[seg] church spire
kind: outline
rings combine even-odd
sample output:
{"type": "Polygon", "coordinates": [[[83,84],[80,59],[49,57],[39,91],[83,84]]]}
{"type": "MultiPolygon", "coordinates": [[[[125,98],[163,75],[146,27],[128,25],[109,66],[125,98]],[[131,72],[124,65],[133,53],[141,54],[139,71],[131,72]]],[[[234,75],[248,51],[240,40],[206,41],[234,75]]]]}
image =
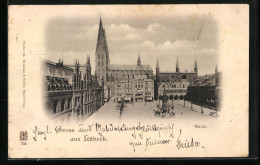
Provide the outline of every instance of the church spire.
{"type": "Polygon", "coordinates": [[[195,59],[195,64],[194,68],[198,68],[197,65],[197,61],[195,59]]]}
{"type": "Polygon", "coordinates": [[[141,66],[141,62],[140,53],[140,49],[139,51],[137,64],[139,66],[141,66]]]}
{"type": "Polygon", "coordinates": [[[100,18],[99,26],[98,37],[97,41],[96,52],[98,49],[102,49],[102,47],[105,47],[105,42],[104,44],[105,40],[104,31],[101,16],[100,18]]]}
{"type": "Polygon", "coordinates": [[[158,58],[157,56],[157,61],[156,68],[159,68],[159,65],[158,58]]]}
{"type": "Polygon", "coordinates": [[[95,61],[96,66],[95,70],[97,71],[98,82],[101,83],[101,77],[104,77],[105,83],[107,79],[108,67],[110,62],[109,57],[109,55],[107,43],[105,31],[102,20],[101,15],[100,17],[99,26],[97,42],[95,56],[96,56],[95,61]]]}
{"type": "Polygon", "coordinates": [[[177,57],[176,67],[176,71],[178,74],[179,70],[178,59],[177,57]]]}
{"type": "Polygon", "coordinates": [[[103,28],[102,19],[100,15],[99,29],[99,30],[102,29],[103,31],[103,28]]]}
{"type": "Polygon", "coordinates": [[[195,60],[194,72],[198,75],[198,71],[197,60],[195,60]]]}

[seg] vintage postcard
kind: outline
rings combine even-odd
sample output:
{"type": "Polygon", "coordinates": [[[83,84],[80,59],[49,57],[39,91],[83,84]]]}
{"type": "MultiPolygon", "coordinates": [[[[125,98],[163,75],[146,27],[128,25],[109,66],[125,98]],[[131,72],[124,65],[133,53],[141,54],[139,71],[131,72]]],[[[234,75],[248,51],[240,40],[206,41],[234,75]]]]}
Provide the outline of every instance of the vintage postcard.
{"type": "Polygon", "coordinates": [[[8,128],[8,152],[9,158],[148,158],[152,157],[161,158],[196,157],[247,157],[249,153],[249,43],[249,6],[241,4],[228,4],[204,5],[199,5],[20,5],[9,5],[8,22],[8,128]]]}

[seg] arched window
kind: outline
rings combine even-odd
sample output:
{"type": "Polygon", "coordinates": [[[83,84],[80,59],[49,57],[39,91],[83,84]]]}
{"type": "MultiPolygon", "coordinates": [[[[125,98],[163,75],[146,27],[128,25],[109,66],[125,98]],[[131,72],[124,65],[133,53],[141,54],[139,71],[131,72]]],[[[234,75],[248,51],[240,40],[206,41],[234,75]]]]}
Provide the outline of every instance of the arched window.
{"type": "Polygon", "coordinates": [[[177,100],[179,98],[178,95],[175,95],[174,98],[174,100],[177,100]]]}
{"type": "Polygon", "coordinates": [[[184,99],[183,95],[180,95],[179,99],[182,100],[184,99]]]}

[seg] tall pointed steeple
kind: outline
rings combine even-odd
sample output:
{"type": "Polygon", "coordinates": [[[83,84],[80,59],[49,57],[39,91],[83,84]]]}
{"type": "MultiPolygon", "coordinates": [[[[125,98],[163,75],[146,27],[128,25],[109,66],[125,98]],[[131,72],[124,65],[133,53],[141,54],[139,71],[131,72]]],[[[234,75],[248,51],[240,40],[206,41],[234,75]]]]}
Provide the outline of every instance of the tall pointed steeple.
{"type": "Polygon", "coordinates": [[[197,61],[195,59],[194,71],[196,74],[197,76],[198,74],[198,70],[197,61]]]}
{"type": "Polygon", "coordinates": [[[216,64],[215,70],[216,74],[218,72],[218,68],[216,64]]]}
{"type": "Polygon", "coordinates": [[[96,51],[99,49],[103,49],[101,48],[105,49],[105,44],[106,46],[105,41],[105,35],[103,26],[101,17],[100,16],[99,28],[97,42],[96,51]]]}
{"type": "Polygon", "coordinates": [[[96,56],[95,60],[97,75],[99,83],[101,83],[101,77],[104,77],[105,82],[107,79],[108,67],[110,63],[109,56],[108,48],[107,43],[105,31],[101,17],[100,16],[99,27],[98,36],[97,40],[96,51],[95,56],[96,56]]]}
{"type": "Polygon", "coordinates": [[[140,49],[139,51],[137,64],[139,66],[141,66],[141,62],[140,53],[140,49]]]}
{"type": "Polygon", "coordinates": [[[156,68],[160,68],[159,67],[158,57],[157,60],[156,68]]]}
{"type": "Polygon", "coordinates": [[[178,59],[177,57],[176,68],[176,72],[179,73],[179,67],[178,63],[178,59]]]}

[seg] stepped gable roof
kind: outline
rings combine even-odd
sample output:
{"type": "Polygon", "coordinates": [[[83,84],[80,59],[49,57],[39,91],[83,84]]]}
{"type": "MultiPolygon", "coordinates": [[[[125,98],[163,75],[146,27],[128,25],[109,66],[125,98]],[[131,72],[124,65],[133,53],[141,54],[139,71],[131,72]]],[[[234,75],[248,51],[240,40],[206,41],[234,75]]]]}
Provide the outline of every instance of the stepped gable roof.
{"type": "Polygon", "coordinates": [[[141,66],[133,65],[110,65],[109,68],[109,70],[123,70],[125,71],[132,70],[136,71],[141,70],[147,71],[145,70],[152,70],[151,66],[149,65],[139,65],[141,66]]]}

